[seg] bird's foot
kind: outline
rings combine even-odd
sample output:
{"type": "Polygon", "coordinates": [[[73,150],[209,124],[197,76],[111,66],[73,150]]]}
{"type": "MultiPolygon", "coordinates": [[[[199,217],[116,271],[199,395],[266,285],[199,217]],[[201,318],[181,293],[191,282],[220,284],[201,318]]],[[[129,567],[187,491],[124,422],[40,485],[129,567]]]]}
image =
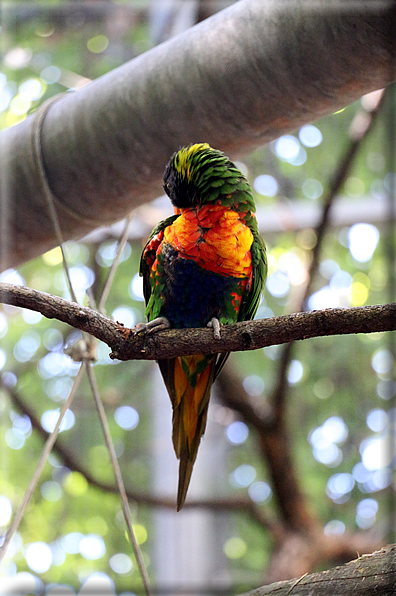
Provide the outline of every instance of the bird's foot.
{"type": "Polygon", "coordinates": [[[221,338],[220,329],[220,323],[218,319],[214,317],[208,322],[207,326],[210,327],[214,328],[213,329],[214,338],[218,340],[222,339],[221,338]]]}
{"type": "Polygon", "coordinates": [[[141,323],[135,326],[133,330],[134,334],[150,334],[165,330],[170,328],[170,324],[169,320],[165,317],[157,317],[157,318],[147,323],[141,323]]]}

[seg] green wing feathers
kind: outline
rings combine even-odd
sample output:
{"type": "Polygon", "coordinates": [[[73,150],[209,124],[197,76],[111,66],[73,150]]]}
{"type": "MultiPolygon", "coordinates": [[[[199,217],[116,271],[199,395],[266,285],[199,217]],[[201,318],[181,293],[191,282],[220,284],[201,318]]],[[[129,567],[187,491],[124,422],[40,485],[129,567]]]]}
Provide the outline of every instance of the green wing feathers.
{"type": "Polygon", "coordinates": [[[253,319],[257,311],[263,287],[267,273],[267,263],[265,243],[259,234],[256,225],[255,229],[251,227],[254,239],[251,247],[252,267],[252,274],[248,291],[245,292],[238,315],[238,321],[245,321],[253,319]]]}
{"type": "Polygon", "coordinates": [[[145,246],[141,257],[139,273],[143,280],[143,292],[146,305],[146,309],[145,313],[149,321],[153,320],[157,316],[161,306],[160,301],[160,292],[161,288],[154,288],[152,284],[151,271],[152,266],[156,258],[156,252],[163,240],[164,230],[174,222],[180,216],[177,214],[169,217],[159,223],[151,233],[145,246]]]}

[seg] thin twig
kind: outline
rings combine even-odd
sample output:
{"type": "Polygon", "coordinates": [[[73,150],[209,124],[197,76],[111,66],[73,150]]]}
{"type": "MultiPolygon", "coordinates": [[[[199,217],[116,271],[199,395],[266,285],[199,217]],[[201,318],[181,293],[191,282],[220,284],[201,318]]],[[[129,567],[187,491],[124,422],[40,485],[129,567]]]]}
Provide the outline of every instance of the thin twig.
{"type": "Polygon", "coordinates": [[[26,490],[21,504],[17,512],[14,517],[10,527],[7,533],[3,544],[0,550],[0,563],[4,556],[11,540],[18,528],[23,518],[26,509],[39,480],[46,462],[58,435],[60,427],[66,412],[70,408],[83,375],[83,367],[81,366],[75,379],[73,386],[67,399],[61,409],[55,428],[49,436],[46,442],[38,463],[26,490]]]}
{"type": "Polygon", "coordinates": [[[74,302],[78,302],[71,281],[70,273],[66,257],[64,247],[63,237],[59,220],[55,206],[52,192],[48,183],[43,160],[41,137],[42,135],[42,127],[47,113],[50,107],[64,95],[59,94],[52,97],[41,105],[35,115],[32,131],[33,136],[34,150],[33,152],[36,163],[40,181],[50,215],[54,228],[59,246],[62,254],[63,266],[67,280],[71,297],[74,302]]]}
{"type": "Polygon", "coordinates": [[[101,423],[105,440],[110,456],[115,475],[118,491],[121,498],[123,511],[128,530],[128,533],[131,541],[142,580],[147,596],[151,595],[150,583],[143,559],[142,554],[134,533],[128,500],[120,468],[117,458],[109,427],[102,400],[101,399],[96,380],[90,363],[86,361],[85,366],[88,378],[90,384],[101,423]]]}

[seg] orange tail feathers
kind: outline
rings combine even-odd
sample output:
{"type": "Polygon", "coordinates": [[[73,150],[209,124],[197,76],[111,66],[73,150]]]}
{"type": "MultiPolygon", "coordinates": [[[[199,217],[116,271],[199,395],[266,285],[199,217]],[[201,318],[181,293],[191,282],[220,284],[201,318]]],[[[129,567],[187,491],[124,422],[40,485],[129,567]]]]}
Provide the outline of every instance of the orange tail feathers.
{"type": "Polygon", "coordinates": [[[175,452],[180,461],[177,503],[177,512],[181,509],[184,503],[191,478],[192,472],[201,438],[205,430],[211,387],[214,379],[217,355],[193,355],[160,362],[161,370],[170,395],[173,407],[173,431],[172,436],[175,452]]]}

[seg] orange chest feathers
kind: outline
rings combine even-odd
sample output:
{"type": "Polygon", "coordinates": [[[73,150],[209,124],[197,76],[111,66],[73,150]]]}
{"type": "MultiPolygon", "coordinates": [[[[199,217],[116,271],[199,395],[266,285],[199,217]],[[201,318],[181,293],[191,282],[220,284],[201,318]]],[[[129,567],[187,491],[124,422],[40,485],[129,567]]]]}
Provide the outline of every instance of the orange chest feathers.
{"type": "Polygon", "coordinates": [[[252,266],[250,249],[253,241],[252,232],[242,219],[244,215],[218,204],[180,210],[180,215],[171,226],[167,227],[164,232],[164,241],[170,243],[180,254],[184,258],[192,259],[205,269],[225,275],[237,277],[250,277],[252,266]]]}

